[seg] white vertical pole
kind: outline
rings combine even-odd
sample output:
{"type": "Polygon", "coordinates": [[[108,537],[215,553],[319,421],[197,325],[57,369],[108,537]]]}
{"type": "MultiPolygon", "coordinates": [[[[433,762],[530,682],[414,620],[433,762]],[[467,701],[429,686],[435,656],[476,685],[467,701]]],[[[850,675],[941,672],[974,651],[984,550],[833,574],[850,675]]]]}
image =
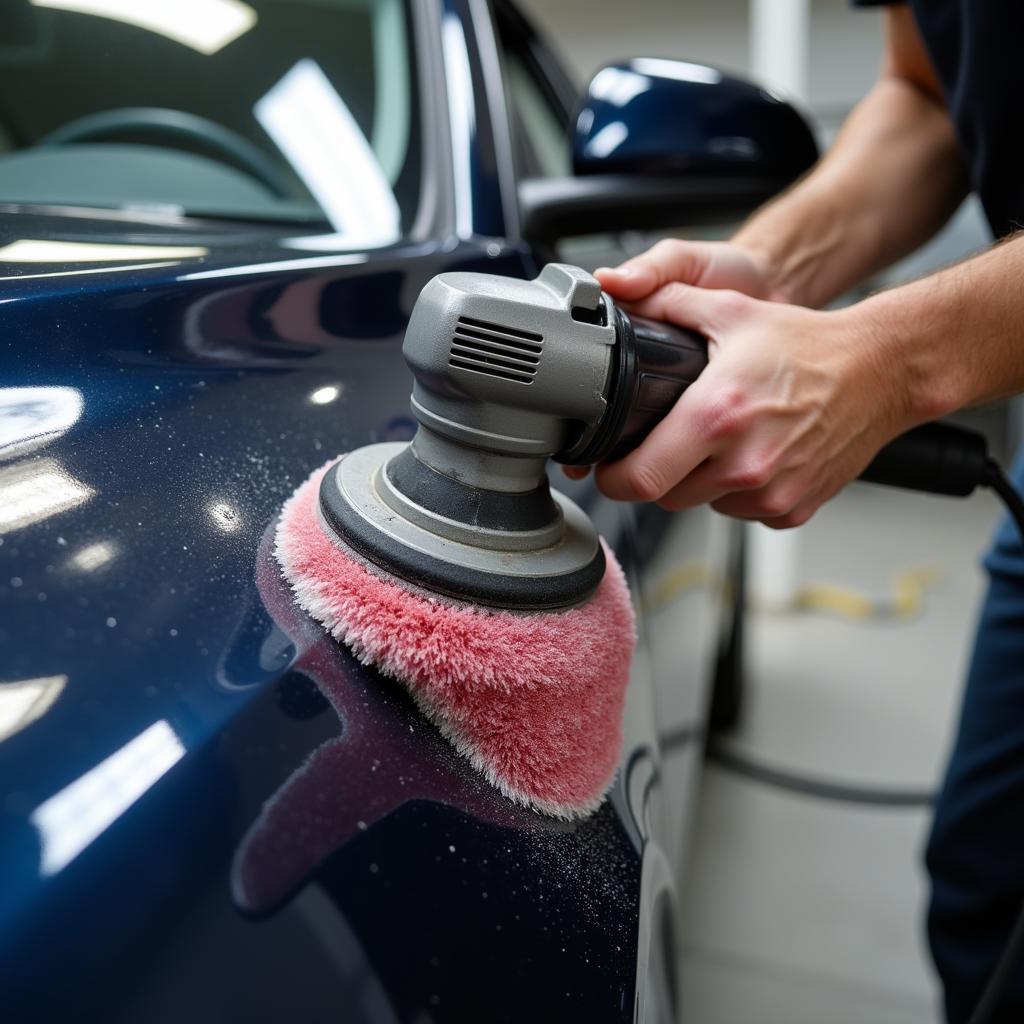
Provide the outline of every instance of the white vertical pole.
{"type": "Polygon", "coordinates": [[[774,612],[784,612],[794,608],[801,589],[800,564],[800,528],[785,530],[773,530],[759,523],[750,523],[747,528],[747,576],[748,596],[756,608],[774,612]]]}
{"type": "MultiPolygon", "coordinates": [[[[772,88],[786,98],[805,104],[808,99],[810,15],[812,0],[749,0],[749,17],[750,74],[753,80],[772,88]]],[[[775,531],[754,523],[748,530],[748,578],[751,597],[758,606],[781,611],[793,606],[800,591],[800,539],[798,530],[775,531]]]]}
{"type": "Polygon", "coordinates": [[[806,103],[808,96],[808,59],[811,0],[750,0],[749,16],[750,70],[754,80],[770,87],[788,98],[806,103]]]}

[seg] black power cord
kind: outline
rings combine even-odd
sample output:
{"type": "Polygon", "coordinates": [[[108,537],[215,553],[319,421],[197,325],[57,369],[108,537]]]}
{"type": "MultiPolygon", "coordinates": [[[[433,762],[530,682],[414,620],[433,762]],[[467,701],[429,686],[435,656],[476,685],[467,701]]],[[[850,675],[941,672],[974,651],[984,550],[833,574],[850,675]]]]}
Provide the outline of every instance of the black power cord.
{"type": "Polygon", "coordinates": [[[1001,999],[1012,981],[1014,972],[1024,953],[1024,906],[1017,917],[1002,953],[967,1024],[989,1024],[994,1020],[1001,999]]]}
{"type": "Polygon", "coordinates": [[[747,757],[712,738],[707,744],[706,758],[721,767],[757,782],[800,795],[837,802],[884,808],[929,808],[935,800],[932,791],[860,786],[817,778],[760,763],[747,757]]]}
{"type": "Polygon", "coordinates": [[[995,459],[989,457],[986,461],[984,478],[981,482],[983,486],[987,486],[1001,498],[1014,521],[1024,542],[1024,501],[995,459]]]}
{"type": "Polygon", "coordinates": [[[722,768],[760,783],[798,795],[831,801],[877,807],[900,808],[928,808],[934,803],[934,793],[927,790],[902,789],[863,786],[823,779],[760,763],[733,749],[699,726],[683,726],[659,735],[659,746],[663,754],[671,754],[688,745],[703,742],[706,759],[722,768]]]}

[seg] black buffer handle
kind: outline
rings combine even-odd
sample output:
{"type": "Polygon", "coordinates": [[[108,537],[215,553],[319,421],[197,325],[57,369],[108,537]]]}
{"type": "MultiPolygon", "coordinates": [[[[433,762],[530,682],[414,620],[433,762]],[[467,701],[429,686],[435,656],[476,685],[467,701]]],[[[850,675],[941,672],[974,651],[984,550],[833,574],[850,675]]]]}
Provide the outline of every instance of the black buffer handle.
{"type": "Polygon", "coordinates": [[[614,437],[604,459],[611,460],[621,458],[637,447],[667,414],[689,385],[693,383],[708,364],[707,339],[695,332],[670,324],[624,313],[620,322],[620,344],[626,352],[613,401],[620,409],[614,437]]]}
{"type": "Polygon", "coordinates": [[[941,422],[932,422],[917,427],[898,437],[882,448],[859,478],[865,481],[935,494],[964,497],[971,494],[978,485],[986,482],[988,471],[988,454],[986,438],[975,431],[941,422]]]}

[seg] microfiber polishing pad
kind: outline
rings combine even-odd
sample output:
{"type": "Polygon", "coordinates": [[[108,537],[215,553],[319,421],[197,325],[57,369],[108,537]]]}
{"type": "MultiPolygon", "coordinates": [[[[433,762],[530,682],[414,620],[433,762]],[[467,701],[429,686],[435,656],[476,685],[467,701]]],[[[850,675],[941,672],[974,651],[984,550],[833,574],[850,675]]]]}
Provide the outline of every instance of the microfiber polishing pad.
{"type": "Polygon", "coordinates": [[[276,531],[274,553],[299,605],[364,662],[404,684],[422,711],[473,765],[511,799],[562,819],[582,817],[599,807],[616,768],[621,742],[621,720],[635,637],[635,620],[624,575],[612,552],[606,546],[607,568],[599,588],[585,604],[560,611],[512,612],[462,603],[417,589],[363,560],[327,531],[318,511],[319,484],[336,459],[312,473],[283,507],[276,531]]]}

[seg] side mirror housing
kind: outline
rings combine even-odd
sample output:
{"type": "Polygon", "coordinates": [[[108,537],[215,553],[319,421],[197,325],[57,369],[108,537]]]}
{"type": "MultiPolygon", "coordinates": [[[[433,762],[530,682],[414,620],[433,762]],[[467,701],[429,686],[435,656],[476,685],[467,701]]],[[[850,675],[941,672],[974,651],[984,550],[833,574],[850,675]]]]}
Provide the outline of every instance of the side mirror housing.
{"type": "Polygon", "coordinates": [[[575,111],[571,139],[574,177],[559,179],[528,179],[522,183],[521,195],[526,235],[548,241],[576,234],[726,221],[742,217],[798,178],[813,165],[819,153],[811,128],[792,106],[765,89],[704,65],[654,58],[639,58],[599,69],[575,111]]]}
{"type": "Polygon", "coordinates": [[[573,167],[576,175],[619,173],[646,175],[679,175],[696,174],[755,177],[787,184],[808,169],[818,157],[818,148],[809,126],[792,106],[764,88],[709,67],[676,60],[642,58],[604,67],[594,76],[576,111],[572,141],[573,167]]]}

